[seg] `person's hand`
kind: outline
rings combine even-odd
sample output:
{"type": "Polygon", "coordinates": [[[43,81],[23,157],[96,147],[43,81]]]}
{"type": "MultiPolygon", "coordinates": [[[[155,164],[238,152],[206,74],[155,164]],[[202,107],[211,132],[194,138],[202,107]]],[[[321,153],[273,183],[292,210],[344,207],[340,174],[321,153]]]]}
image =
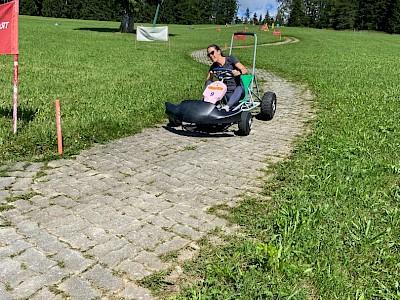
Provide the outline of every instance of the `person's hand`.
{"type": "Polygon", "coordinates": [[[232,73],[234,76],[240,76],[241,74],[242,73],[238,70],[233,70],[232,73]]]}

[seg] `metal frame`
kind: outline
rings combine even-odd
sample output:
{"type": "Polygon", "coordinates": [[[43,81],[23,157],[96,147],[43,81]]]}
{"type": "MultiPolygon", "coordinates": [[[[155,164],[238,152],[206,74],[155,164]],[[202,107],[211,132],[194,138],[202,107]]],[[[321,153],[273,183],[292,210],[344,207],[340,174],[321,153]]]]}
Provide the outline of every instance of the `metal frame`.
{"type": "Polygon", "coordinates": [[[260,106],[260,102],[255,102],[253,96],[257,98],[261,102],[261,98],[259,94],[259,88],[257,80],[255,68],[257,49],[257,36],[255,33],[247,32],[236,32],[232,34],[229,55],[232,55],[233,44],[234,42],[235,36],[241,35],[246,36],[253,36],[254,38],[253,58],[252,65],[252,71],[250,75],[254,76],[253,77],[248,87],[247,88],[248,96],[244,99],[240,101],[238,106],[233,110],[241,109],[244,111],[248,111],[260,106]],[[253,86],[255,84],[256,92],[253,91],[253,86]]]}

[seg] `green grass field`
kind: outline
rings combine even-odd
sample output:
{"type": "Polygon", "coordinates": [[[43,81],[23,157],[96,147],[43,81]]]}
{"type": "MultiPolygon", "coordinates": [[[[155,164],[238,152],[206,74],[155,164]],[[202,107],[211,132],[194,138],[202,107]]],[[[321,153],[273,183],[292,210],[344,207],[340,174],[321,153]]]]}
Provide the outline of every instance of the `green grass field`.
{"type": "MultiPolygon", "coordinates": [[[[272,71],[295,82],[308,84],[314,95],[318,118],[311,125],[313,132],[295,145],[296,149],[290,160],[274,167],[275,177],[265,183],[264,194],[272,196],[272,200],[245,199],[238,208],[228,209],[231,221],[242,225],[245,236],[231,239],[225,246],[204,248],[196,262],[185,266],[187,273],[198,279],[179,298],[186,299],[399,299],[400,257],[400,121],[400,62],[398,58],[400,36],[371,32],[342,32],[281,27],[282,35],[300,38],[299,43],[273,47],[258,47],[257,67],[272,71]]],[[[54,99],[61,101],[65,156],[77,153],[93,144],[133,134],[164,120],[164,101],[178,102],[183,99],[197,99],[201,94],[207,67],[195,62],[188,56],[191,51],[205,48],[210,43],[229,44],[233,28],[222,27],[220,32],[209,26],[197,26],[193,31],[184,26],[170,26],[171,53],[166,44],[134,43],[134,35],[117,34],[118,23],[21,17],[20,26],[20,86],[19,127],[17,136],[11,133],[12,83],[12,56],[0,56],[0,161],[51,159],[57,154],[54,114],[54,99]]],[[[259,32],[259,43],[274,42],[272,35],[259,32]]],[[[235,52],[246,65],[250,63],[245,48],[235,52]]]]}

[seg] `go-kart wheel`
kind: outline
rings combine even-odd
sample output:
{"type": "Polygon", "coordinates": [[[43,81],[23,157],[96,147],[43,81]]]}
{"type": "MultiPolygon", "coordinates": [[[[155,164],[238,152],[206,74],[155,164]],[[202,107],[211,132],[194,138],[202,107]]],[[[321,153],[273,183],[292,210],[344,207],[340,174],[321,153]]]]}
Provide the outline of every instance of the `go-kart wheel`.
{"type": "Polygon", "coordinates": [[[238,124],[239,132],[238,130],[239,135],[241,135],[245,136],[249,135],[252,127],[253,119],[251,112],[247,111],[243,111],[241,114],[241,120],[238,124]]]}
{"type": "Polygon", "coordinates": [[[169,121],[168,126],[173,127],[178,127],[182,125],[182,122],[180,120],[172,118],[169,118],[169,121]]]}
{"type": "Polygon", "coordinates": [[[277,104],[276,94],[272,92],[266,92],[263,96],[261,100],[260,110],[261,110],[260,114],[262,119],[265,120],[271,120],[274,116],[276,109],[276,102],[277,104]]]}

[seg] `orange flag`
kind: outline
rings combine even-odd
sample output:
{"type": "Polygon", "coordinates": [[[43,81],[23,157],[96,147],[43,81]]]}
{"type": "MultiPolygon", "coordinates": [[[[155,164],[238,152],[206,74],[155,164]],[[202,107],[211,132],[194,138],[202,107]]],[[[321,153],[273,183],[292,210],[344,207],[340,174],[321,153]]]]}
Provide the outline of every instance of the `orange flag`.
{"type": "Polygon", "coordinates": [[[12,1],[7,3],[0,5],[0,54],[18,54],[18,25],[19,5],[19,1],[12,1]]]}

